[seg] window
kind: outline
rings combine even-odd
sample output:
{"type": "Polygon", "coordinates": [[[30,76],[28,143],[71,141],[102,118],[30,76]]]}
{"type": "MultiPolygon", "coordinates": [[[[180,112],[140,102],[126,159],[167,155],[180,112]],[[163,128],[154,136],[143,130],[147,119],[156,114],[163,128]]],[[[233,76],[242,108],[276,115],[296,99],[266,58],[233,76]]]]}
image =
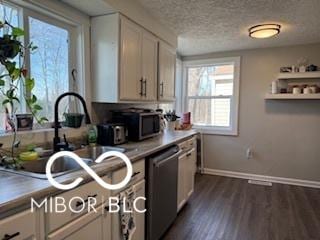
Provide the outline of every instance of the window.
{"type": "Polygon", "coordinates": [[[185,110],[191,112],[191,118],[195,128],[199,128],[208,133],[219,134],[237,135],[238,102],[239,90],[239,80],[240,58],[213,59],[194,61],[188,61],[184,63],[185,73],[186,92],[185,95],[186,97],[185,110]]]}
{"type": "MultiPolygon", "coordinates": [[[[26,66],[31,77],[35,78],[35,87],[32,92],[38,97],[39,104],[44,108],[39,114],[48,118],[49,122],[53,122],[54,106],[56,98],[63,93],[70,91],[77,91],[78,89],[72,78],[71,71],[76,68],[76,50],[77,44],[76,39],[77,35],[77,26],[69,24],[60,18],[50,17],[20,6],[5,2],[0,2],[0,21],[6,20],[12,25],[22,27],[25,31],[24,41],[26,45],[31,42],[38,47],[34,53],[27,55],[27,59],[26,66]]],[[[74,107],[74,101],[69,101],[67,98],[62,100],[60,107],[60,117],[70,107],[74,107]]],[[[20,107],[17,112],[29,112],[25,103],[21,102],[20,107]]],[[[0,75],[5,69],[0,63],[0,75]]],[[[1,36],[6,29],[0,31],[1,36]]],[[[21,91],[23,91],[23,87],[19,86],[21,91]]],[[[20,62],[18,58],[16,62],[20,62]]],[[[1,112],[5,111],[1,108],[1,112]]]]}
{"type": "MultiPolygon", "coordinates": [[[[33,91],[38,98],[38,100],[43,109],[40,114],[47,117],[49,121],[53,121],[54,107],[54,103],[58,96],[72,89],[69,78],[69,74],[72,70],[70,64],[70,46],[71,27],[66,25],[61,28],[61,22],[58,26],[51,22],[53,21],[48,22],[40,20],[34,17],[30,16],[28,17],[29,31],[29,41],[38,47],[37,51],[30,55],[30,73],[36,80],[35,88],[33,91]]],[[[64,99],[62,104],[61,104],[59,116],[60,116],[65,112],[68,105],[68,100],[64,99]]]]}

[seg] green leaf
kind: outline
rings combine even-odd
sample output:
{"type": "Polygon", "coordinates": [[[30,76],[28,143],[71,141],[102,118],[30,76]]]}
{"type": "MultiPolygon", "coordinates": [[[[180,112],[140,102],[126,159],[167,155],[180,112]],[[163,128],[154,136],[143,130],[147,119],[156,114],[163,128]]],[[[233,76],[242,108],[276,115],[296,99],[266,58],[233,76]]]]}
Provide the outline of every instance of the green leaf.
{"type": "Polygon", "coordinates": [[[2,105],[6,105],[6,104],[10,103],[10,100],[8,99],[6,99],[2,101],[2,105]]]}
{"type": "Polygon", "coordinates": [[[16,90],[12,89],[10,89],[6,92],[6,97],[7,95],[8,99],[12,99],[14,96],[14,91],[16,90]]]}
{"type": "Polygon", "coordinates": [[[37,102],[37,98],[36,95],[32,95],[31,103],[32,101],[32,103],[36,103],[37,102]]]}
{"type": "Polygon", "coordinates": [[[38,111],[42,110],[43,109],[40,105],[36,104],[33,106],[33,110],[34,109],[38,111]]]}
{"type": "Polygon", "coordinates": [[[13,27],[12,30],[12,35],[16,37],[19,37],[24,35],[25,33],[21,28],[13,27]]]}
{"type": "Polygon", "coordinates": [[[5,86],[5,80],[1,79],[0,80],[0,86],[5,86]]]}
{"type": "Polygon", "coordinates": [[[35,85],[35,82],[33,78],[26,78],[25,80],[26,90],[29,92],[31,92],[35,85]]]}
{"type": "Polygon", "coordinates": [[[19,98],[15,97],[12,97],[12,99],[18,102],[19,104],[20,102],[19,98]]]}
{"type": "Polygon", "coordinates": [[[19,78],[21,73],[21,70],[19,68],[15,68],[10,76],[11,76],[12,80],[15,80],[19,78]]]}
{"type": "Polygon", "coordinates": [[[50,121],[45,117],[41,117],[38,122],[41,124],[42,123],[50,121]]]}
{"type": "Polygon", "coordinates": [[[5,66],[9,74],[11,75],[16,68],[15,69],[16,63],[17,62],[13,62],[7,61],[5,62],[5,66]]]}

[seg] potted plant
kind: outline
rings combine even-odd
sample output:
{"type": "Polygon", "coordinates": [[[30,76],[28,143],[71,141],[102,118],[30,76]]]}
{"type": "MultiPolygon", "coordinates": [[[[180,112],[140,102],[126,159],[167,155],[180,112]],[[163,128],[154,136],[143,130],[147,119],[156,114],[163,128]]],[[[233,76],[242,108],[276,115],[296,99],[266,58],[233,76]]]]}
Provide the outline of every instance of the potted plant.
{"type": "Polygon", "coordinates": [[[32,115],[38,123],[41,123],[48,120],[44,117],[39,117],[38,113],[42,108],[37,101],[37,97],[32,92],[35,85],[35,79],[29,76],[25,63],[26,57],[26,51],[31,53],[38,48],[31,43],[25,46],[20,39],[24,36],[24,31],[21,29],[13,26],[9,23],[7,21],[3,22],[0,21],[0,29],[2,29],[3,34],[0,38],[0,64],[4,66],[5,72],[0,77],[0,92],[3,96],[2,106],[4,107],[6,113],[7,123],[6,125],[11,128],[13,135],[13,140],[10,154],[6,151],[2,151],[0,156],[1,158],[2,165],[17,167],[19,159],[15,155],[13,150],[19,146],[19,141],[16,140],[16,136],[17,126],[15,118],[16,108],[16,104],[20,104],[21,100],[24,99],[29,110],[32,115]],[[18,96],[19,86],[23,86],[22,96],[18,96]]]}

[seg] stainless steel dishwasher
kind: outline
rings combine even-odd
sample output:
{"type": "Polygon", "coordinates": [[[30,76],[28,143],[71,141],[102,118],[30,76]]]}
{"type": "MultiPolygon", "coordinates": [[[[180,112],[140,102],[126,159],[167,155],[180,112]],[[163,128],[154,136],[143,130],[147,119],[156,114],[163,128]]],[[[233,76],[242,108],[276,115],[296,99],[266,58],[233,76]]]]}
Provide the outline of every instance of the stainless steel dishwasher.
{"type": "Polygon", "coordinates": [[[178,146],[175,145],[159,152],[147,159],[147,170],[148,168],[147,177],[147,211],[146,224],[147,228],[146,230],[147,240],[158,240],[166,232],[177,216],[177,189],[178,167],[178,158],[180,151],[178,146]]]}

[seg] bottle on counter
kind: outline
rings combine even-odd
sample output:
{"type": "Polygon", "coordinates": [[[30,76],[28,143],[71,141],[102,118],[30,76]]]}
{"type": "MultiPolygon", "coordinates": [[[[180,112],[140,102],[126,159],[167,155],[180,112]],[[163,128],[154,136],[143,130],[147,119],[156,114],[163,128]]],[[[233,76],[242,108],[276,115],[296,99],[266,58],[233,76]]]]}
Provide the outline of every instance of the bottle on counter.
{"type": "Polygon", "coordinates": [[[97,127],[94,125],[90,124],[89,126],[88,124],[87,138],[88,136],[88,144],[91,146],[95,146],[97,143],[97,127]]]}

